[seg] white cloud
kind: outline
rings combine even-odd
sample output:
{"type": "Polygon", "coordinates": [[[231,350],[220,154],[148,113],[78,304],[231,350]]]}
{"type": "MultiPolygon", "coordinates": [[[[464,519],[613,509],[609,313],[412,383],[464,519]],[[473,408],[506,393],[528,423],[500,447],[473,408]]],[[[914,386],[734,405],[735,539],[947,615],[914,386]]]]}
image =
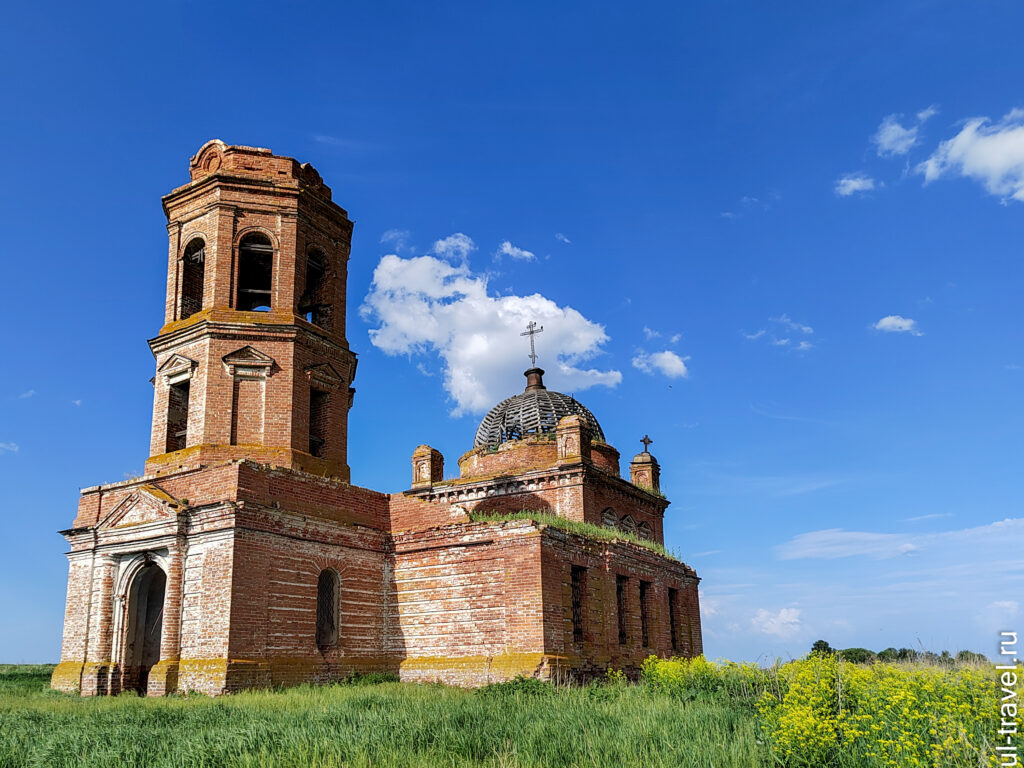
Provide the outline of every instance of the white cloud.
{"type": "Polygon", "coordinates": [[[18,444],[11,442],[0,442],[0,453],[7,452],[18,452],[19,448],[18,444]]]}
{"type": "Polygon", "coordinates": [[[632,360],[632,366],[647,374],[660,373],[670,378],[686,378],[689,374],[685,361],[691,359],[687,357],[682,358],[672,350],[666,350],[648,354],[641,350],[632,360]]]}
{"type": "Polygon", "coordinates": [[[676,333],[669,338],[669,344],[676,344],[680,341],[682,337],[682,333],[676,333]]]}
{"type": "Polygon", "coordinates": [[[926,514],[903,519],[907,522],[914,522],[932,519],[949,518],[953,516],[953,513],[934,513],[930,514],[926,514]]]}
{"type": "Polygon", "coordinates": [[[22,393],[18,397],[18,399],[27,399],[32,397],[37,393],[33,388],[22,393]]]}
{"type": "Polygon", "coordinates": [[[918,135],[918,126],[904,127],[899,121],[899,115],[893,114],[884,118],[872,140],[876,146],[878,155],[884,157],[888,156],[905,155],[917,143],[918,135]]]}
{"type": "Polygon", "coordinates": [[[874,179],[861,173],[842,175],[835,183],[834,190],[837,195],[841,197],[848,197],[855,194],[867,192],[876,189],[876,183],[874,179]]]}
{"type": "Polygon", "coordinates": [[[993,551],[1015,551],[1024,544],[1024,518],[1009,518],[990,524],[966,529],[924,534],[907,534],[848,531],[836,528],[800,534],[774,549],[779,558],[785,560],[814,558],[821,559],[833,559],[857,556],[867,556],[876,559],[886,559],[942,547],[961,549],[973,544],[991,545],[993,551]]]}
{"type": "Polygon", "coordinates": [[[646,326],[644,326],[642,330],[644,335],[647,340],[651,340],[657,338],[661,336],[661,333],[646,326]]]}
{"type": "Polygon", "coordinates": [[[923,123],[938,113],[938,109],[934,104],[918,112],[916,116],[919,122],[923,123]]]}
{"type": "Polygon", "coordinates": [[[719,613],[720,607],[720,601],[713,598],[702,597],[699,602],[700,612],[703,617],[713,616],[719,613]]]}
{"type": "Polygon", "coordinates": [[[394,229],[388,229],[381,235],[380,242],[382,244],[391,245],[398,253],[406,249],[411,234],[408,230],[394,229]]]}
{"type": "Polygon", "coordinates": [[[571,240],[567,236],[560,232],[559,232],[554,235],[554,238],[566,244],[570,244],[571,240]]]}
{"type": "Polygon", "coordinates": [[[469,236],[462,233],[455,233],[447,237],[437,240],[433,245],[432,253],[445,258],[460,261],[465,261],[469,254],[477,248],[474,242],[469,236]]]}
{"type": "MultiPolygon", "coordinates": [[[[762,328],[753,333],[740,332],[747,340],[756,340],[766,336],[766,343],[772,346],[789,348],[798,351],[807,351],[815,347],[809,340],[800,340],[794,344],[791,336],[770,334],[767,330],[762,328]]],[[[782,327],[786,331],[806,335],[814,334],[814,329],[809,325],[795,321],[785,313],[777,317],[768,318],[770,322],[782,327]]]]}
{"type": "Polygon", "coordinates": [[[1020,611],[1020,604],[1016,601],[1009,600],[1005,601],[996,601],[987,606],[990,608],[1003,611],[1012,616],[1014,616],[1020,611]]]}
{"type": "Polygon", "coordinates": [[[911,553],[917,548],[906,535],[894,534],[848,531],[836,528],[800,534],[784,544],[775,548],[779,558],[785,560],[811,558],[832,559],[860,555],[869,556],[880,559],[911,553]]]}
{"type": "Polygon", "coordinates": [[[774,635],[784,638],[790,637],[801,631],[800,609],[794,608],[783,608],[774,614],[766,609],[760,608],[751,620],[751,624],[754,630],[763,634],[774,635]]]}
{"type": "Polygon", "coordinates": [[[514,246],[510,241],[506,240],[501,243],[494,256],[499,258],[504,255],[510,256],[511,258],[519,260],[535,260],[536,256],[533,252],[514,246]]]}
{"type": "Polygon", "coordinates": [[[890,315],[882,318],[873,325],[874,329],[885,332],[906,333],[916,336],[921,336],[924,334],[917,329],[916,321],[912,319],[903,317],[899,315],[890,315]]]}
{"type": "Polygon", "coordinates": [[[785,312],[780,317],[774,318],[770,318],[771,321],[778,323],[792,330],[805,334],[813,334],[814,330],[811,326],[793,321],[785,312]]]}
{"type": "MultiPolygon", "coordinates": [[[[378,325],[369,332],[371,342],[387,354],[437,354],[443,365],[444,387],[456,404],[452,415],[481,412],[523,387],[522,372],[528,365],[528,343],[518,337],[529,321],[534,320],[546,328],[537,341],[540,363],[548,372],[546,384],[562,391],[580,391],[596,385],[615,387],[623,378],[618,370],[599,370],[581,364],[600,353],[608,338],[603,326],[587,319],[572,307],[563,307],[540,294],[496,296],[489,294],[486,277],[473,273],[465,263],[454,264],[432,256],[403,258],[395,255],[383,256],[374,272],[372,284],[361,311],[362,318],[378,325]]],[[[453,236],[440,241],[450,253],[458,246],[465,253],[468,236],[453,236]]]]}
{"type": "Polygon", "coordinates": [[[973,179],[983,185],[989,193],[1005,199],[1010,198],[1024,202],[1024,109],[1014,109],[994,124],[986,117],[968,119],[958,134],[949,140],[943,141],[929,158],[917,166],[917,172],[923,174],[926,184],[945,176],[954,175],[973,179]]]}
{"type": "Polygon", "coordinates": [[[69,402],[77,407],[77,406],[81,406],[81,405],[83,401],[80,399],[74,399],[69,402]]]}

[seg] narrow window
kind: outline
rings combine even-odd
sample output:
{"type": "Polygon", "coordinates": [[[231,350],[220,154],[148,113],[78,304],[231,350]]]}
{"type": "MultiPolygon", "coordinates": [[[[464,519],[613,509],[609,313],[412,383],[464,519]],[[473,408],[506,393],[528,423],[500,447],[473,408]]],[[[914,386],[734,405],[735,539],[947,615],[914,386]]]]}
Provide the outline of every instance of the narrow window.
{"type": "Polygon", "coordinates": [[[652,526],[646,521],[642,521],[637,526],[637,534],[641,539],[648,540],[653,540],[654,535],[652,526]]]}
{"type": "Polygon", "coordinates": [[[326,442],[328,414],[329,393],[310,388],[309,444],[309,453],[316,457],[323,457],[326,442]]]}
{"type": "Polygon", "coordinates": [[[182,261],[181,293],[180,308],[180,319],[186,319],[202,309],[204,288],[205,268],[205,242],[200,238],[195,238],[186,245],[182,261]]]}
{"type": "Polygon", "coordinates": [[[637,533],[637,528],[635,520],[632,516],[627,514],[621,520],[619,524],[620,529],[626,533],[635,534],[637,533]]]}
{"type": "Polygon", "coordinates": [[[668,588],[668,595],[669,621],[670,629],[671,645],[673,652],[678,650],[677,610],[678,596],[678,590],[674,588],[668,588]]]}
{"type": "Polygon", "coordinates": [[[583,642],[584,637],[583,630],[584,621],[583,606],[584,594],[586,586],[586,568],[579,566],[571,566],[571,589],[572,611],[573,641],[577,643],[583,642]]]}
{"type": "Polygon", "coordinates": [[[273,246],[265,235],[252,233],[245,236],[239,245],[238,290],[236,309],[243,311],[268,311],[271,307],[273,264],[273,246]]]}
{"type": "Polygon", "coordinates": [[[320,572],[317,587],[317,607],[316,644],[321,647],[335,645],[338,638],[338,576],[335,571],[328,569],[320,572]]]}
{"type": "Polygon", "coordinates": [[[326,300],[326,282],[327,268],[325,256],[318,250],[313,249],[308,253],[305,278],[305,288],[300,299],[299,313],[308,321],[321,328],[330,329],[331,325],[332,306],[326,300]]]}
{"type": "Polygon", "coordinates": [[[186,447],[188,422],[189,392],[189,383],[187,380],[183,382],[169,386],[167,413],[166,451],[170,452],[180,450],[186,447]]]}
{"type": "Polygon", "coordinates": [[[649,594],[652,583],[645,581],[640,581],[640,608],[641,626],[642,644],[645,648],[650,646],[649,626],[649,594]]]}
{"type": "Polygon", "coordinates": [[[628,639],[626,609],[626,589],[629,581],[628,577],[622,576],[616,576],[616,597],[618,628],[618,641],[620,645],[625,645],[628,639]]]}
{"type": "Polygon", "coordinates": [[[614,510],[610,507],[602,511],[602,525],[607,528],[613,529],[617,528],[618,518],[614,510]]]}

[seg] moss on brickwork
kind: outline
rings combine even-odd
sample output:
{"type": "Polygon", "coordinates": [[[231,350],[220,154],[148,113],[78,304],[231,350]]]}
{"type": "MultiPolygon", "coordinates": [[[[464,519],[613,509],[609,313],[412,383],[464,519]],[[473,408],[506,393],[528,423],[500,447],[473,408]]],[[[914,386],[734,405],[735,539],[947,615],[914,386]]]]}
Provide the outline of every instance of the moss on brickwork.
{"type": "Polygon", "coordinates": [[[81,680],[84,664],[80,662],[62,662],[55,667],[52,674],[50,685],[53,689],[68,693],[78,693],[80,689],[81,680]]]}

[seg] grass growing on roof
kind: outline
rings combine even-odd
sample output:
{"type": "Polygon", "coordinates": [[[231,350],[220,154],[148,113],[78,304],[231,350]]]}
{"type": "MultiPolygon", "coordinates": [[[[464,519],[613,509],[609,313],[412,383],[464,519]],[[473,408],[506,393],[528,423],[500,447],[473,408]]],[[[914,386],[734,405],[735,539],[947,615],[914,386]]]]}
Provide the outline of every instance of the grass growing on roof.
{"type": "Polygon", "coordinates": [[[547,513],[524,510],[514,513],[495,513],[469,512],[470,519],[476,522],[497,522],[521,520],[531,520],[538,524],[549,526],[571,533],[602,541],[629,541],[671,559],[680,560],[661,544],[621,530],[607,528],[583,522],[569,520],[560,516],[547,513]]]}

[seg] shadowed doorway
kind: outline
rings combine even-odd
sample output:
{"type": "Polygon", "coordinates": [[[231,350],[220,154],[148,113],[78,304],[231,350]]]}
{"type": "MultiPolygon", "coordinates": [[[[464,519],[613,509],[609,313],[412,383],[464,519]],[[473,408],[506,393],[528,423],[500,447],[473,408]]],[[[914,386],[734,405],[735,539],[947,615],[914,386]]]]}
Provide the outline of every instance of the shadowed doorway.
{"type": "Polygon", "coordinates": [[[128,622],[125,646],[123,689],[146,693],[150,669],[159,661],[166,577],[163,571],[153,563],[149,563],[139,571],[133,580],[129,593],[128,608],[128,622]]]}

